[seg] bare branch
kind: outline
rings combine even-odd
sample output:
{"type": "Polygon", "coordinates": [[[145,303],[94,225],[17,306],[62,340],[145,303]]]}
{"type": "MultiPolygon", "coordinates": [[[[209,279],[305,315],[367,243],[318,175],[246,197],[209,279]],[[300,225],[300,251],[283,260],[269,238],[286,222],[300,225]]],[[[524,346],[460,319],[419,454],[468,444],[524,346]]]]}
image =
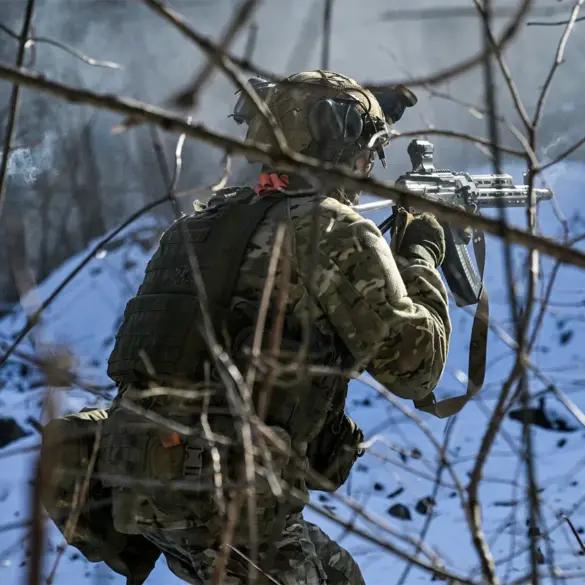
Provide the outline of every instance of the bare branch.
{"type": "Polygon", "coordinates": [[[168,194],[166,196],[145,206],[133,214],[106,237],[99,241],[73,270],[68,275],[59,285],[40,305],[29,318],[26,325],[22,328],[4,354],[0,359],[0,366],[4,365],[10,356],[26,336],[36,325],[41,314],[58,296],[61,292],[91,261],[102,247],[114,238],[129,225],[148,212],[158,206],[170,200],[168,194]]]}
{"type": "MultiPolygon", "coordinates": [[[[474,8],[465,6],[458,6],[450,7],[444,6],[444,7],[417,9],[398,9],[388,10],[381,13],[378,18],[382,20],[390,20],[394,22],[404,20],[423,20],[440,19],[471,18],[479,16],[474,8]]],[[[531,14],[535,15],[550,16],[563,11],[564,7],[560,6],[535,6],[530,9],[531,14]]],[[[492,18],[509,16],[514,14],[514,10],[506,6],[500,6],[492,10],[492,18]]]]}
{"type": "Polygon", "coordinates": [[[94,59],[67,44],[61,42],[47,37],[42,37],[30,36],[28,39],[20,36],[10,29],[1,23],[0,24],[0,30],[1,30],[16,40],[20,41],[24,39],[25,45],[25,49],[31,48],[36,44],[46,44],[54,46],[61,49],[66,52],[85,63],[91,66],[114,69],[122,69],[122,66],[117,63],[110,61],[103,61],[94,59]]]}
{"type": "Polygon", "coordinates": [[[33,488],[31,496],[31,511],[30,534],[29,538],[31,559],[29,560],[27,585],[40,585],[42,576],[42,564],[44,551],[45,533],[41,494],[43,489],[43,474],[42,467],[43,463],[39,455],[34,467],[33,488]]]}
{"type": "Polygon", "coordinates": [[[425,563],[414,556],[405,552],[390,542],[377,537],[356,526],[352,523],[341,519],[324,509],[309,502],[307,507],[332,521],[336,524],[349,530],[366,541],[370,542],[391,553],[397,557],[410,563],[415,566],[433,574],[437,576],[461,585],[478,585],[478,583],[459,575],[454,574],[438,566],[425,563]]]}
{"type": "Polygon", "coordinates": [[[411,204],[415,208],[433,213],[450,223],[471,226],[520,245],[535,249],[566,264],[585,268],[585,253],[569,248],[547,238],[537,236],[489,218],[472,214],[460,209],[427,199],[386,182],[363,176],[344,167],[322,162],[286,149],[273,155],[274,149],[248,141],[239,140],[211,130],[200,124],[193,124],[164,110],[127,98],[119,98],[109,95],[71,87],[54,81],[50,81],[37,74],[28,73],[0,64],[0,78],[13,81],[75,103],[83,103],[122,114],[139,117],[145,122],[154,124],[173,132],[183,132],[190,137],[203,140],[214,146],[255,158],[261,162],[276,165],[286,171],[309,170],[333,183],[342,184],[360,191],[364,191],[390,199],[394,198],[411,204]]]}
{"type": "MultiPolygon", "coordinates": [[[[527,26],[558,26],[568,24],[572,21],[570,20],[554,21],[531,21],[527,22],[527,26]]],[[[573,22],[579,22],[585,20],[585,16],[581,17],[577,18],[573,22]]]]}
{"type": "Polygon", "coordinates": [[[407,85],[411,87],[422,86],[442,82],[462,74],[474,68],[483,62],[487,56],[502,51],[507,44],[513,39],[519,30],[522,22],[531,7],[532,0],[523,0],[516,12],[510,23],[505,29],[499,41],[489,50],[484,50],[479,54],[461,63],[443,70],[435,74],[422,78],[417,78],[412,80],[381,83],[363,83],[364,86],[371,90],[381,90],[389,86],[401,84],[407,85]]]}
{"type": "MultiPolygon", "coordinates": [[[[200,91],[210,78],[216,66],[222,66],[222,56],[226,54],[237,37],[239,33],[246,25],[253,16],[261,0],[244,0],[238,9],[234,13],[215,51],[205,51],[209,59],[195,80],[184,90],[177,96],[171,100],[171,104],[183,108],[196,108],[200,91]]],[[[161,3],[156,1],[143,0],[160,15],[163,15],[163,8],[161,3]]],[[[169,18],[165,13],[164,17],[168,20],[169,18]]],[[[195,35],[190,35],[193,41],[195,35]]],[[[170,13],[167,8],[166,13],[170,13]]]]}
{"type": "MultiPolygon", "coordinates": [[[[20,88],[18,84],[14,84],[10,97],[8,109],[9,112],[7,126],[2,149],[2,156],[0,164],[0,217],[2,213],[5,197],[5,191],[7,174],[11,151],[16,129],[20,92],[20,88]]],[[[27,46],[27,41],[32,24],[35,5],[35,0],[27,0],[24,18],[20,36],[16,62],[16,69],[23,67],[27,46]]]]}
{"type": "MultiPolygon", "coordinates": [[[[512,97],[515,107],[526,129],[530,129],[530,120],[526,111],[511,73],[504,59],[501,51],[496,48],[496,42],[489,26],[484,26],[484,35],[488,43],[490,48],[494,51],[494,55],[497,60],[512,97]]],[[[474,4],[485,22],[485,14],[481,0],[474,0],[474,4]]],[[[493,116],[497,119],[497,114],[492,112],[493,116]]],[[[493,10],[491,16],[493,19],[493,10]]]]}
{"type": "Polygon", "coordinates": [[[540,172],[557,164],[561,162],[566,158],[583,146],[585,143],[585,137],[583,137],[574,144],[559,155],[553,160],[547,163],[536,168],[536,172],[540,173],[540,172]]]}
{"type": "MultiPolygon", "coordinates": [[[[464,73],[478,66],[484,59],[483,52],[461,63],[428,76],[414,79],[389,81],[361,84],[369,89],[380,89],[397,85],[407,85],[411,87],[422,86],[448,80],[464,73]]],[[[532,0],[523,0],[494,48],[501,51],[516,35],[525,16],[531,8],[532,0]]],[[[243,70],[251,72],[268,80],[279,80],[282,76],[262,68],[253,63],[248,59],[240,59],[229,53],[225,53],[225,57],[230,60],[233,64],[243,70]]],[[[217,52],[217,47],[210,39],[191,30],[192,40],[206,52],[217,52]]],[[[162,9],[167,11],[158,0],[144,0],[156,10],[155,4],[159,4],[162,9]]]]}
{"type": "Polygon", "coordinates": [[[554,76],[558,68],[563,63],[565,49],[569,38],[572,31],[580,10],[585,0],[577,0],[572,11],[571,15],[564,32],[560,40],[557,50],[554,62],[545,81],[539,98],[536,106],[536,110],[533,119],[533,126],[536,127],[540,121],[547,96],[554,76]]]}
{"type": "Polygon", "coordinates": [[[496,144],[490,140],[455,131],[432,128],[424,128],[424,129],[401,132],[397,131],[391,132],[390,142],[397,138],[414,137],[424,135],[437,135],[456,139],[488,147],[491,151],[495,150],[499,153],[501,159],[501,153],[506,153],[524,159],[528,156],[528,153],[504,146],[500,144],[496,144]]]}
{"type": "MultiPolygon", "coordinates": [[[[158,0],[143,0],[160,16],[175,27],[186,37],[202,49],[207,55],[211,63],[220,67],[233,84],[248,97],[257,109],[259,114],[263,118],[277,145],[281,150],[286,147],[286,141],[281,129],[274,116],[264,102],[258,95],[254,88],[249,85],[232,58],[204,39],[191,27],[186,22],[181,16],[167,8],[158,0]]],[[[189,106],[191,98],[194,93],[193,87],[183,90],[179,96],[171,98],[171,103],[178,103],[182,107],[189,106]]],[[[138,117],[127,120],[117,127],[116,132],[123,131],[142,120],[138,117]]],[[[248,0],[243,5],[242,14],[247,15],[251,14],[256,2],[248,0]]]]}
{"type": "Polygon", "coordinates": [[[564,520],[566,521],[575,537],[580,548],[581,553],[585,553],[585,544],[582,539],[575,527],[573,523],[569,517],[565,515],[563,515],[564,520]]]}
{"type": "MultiPolygon", "coordinates": [[[[96,464],[102,436],[103,425],[103,421],[99,421],[96,428],[96,432],[92,449],[83,480],[83,483],[79,486],[79,490],[75,493],[73,501],[71,505],[71,511],[64,528],[63,533],[66,543],[70,542],[73,536],[83,507],[87,500],[89,490],[90,480],[96,464]]],[[[59,564],[66,549],[66,544],[60,547],[46,582],[47,585],[51,585],[54,581],[59,564]]]]}

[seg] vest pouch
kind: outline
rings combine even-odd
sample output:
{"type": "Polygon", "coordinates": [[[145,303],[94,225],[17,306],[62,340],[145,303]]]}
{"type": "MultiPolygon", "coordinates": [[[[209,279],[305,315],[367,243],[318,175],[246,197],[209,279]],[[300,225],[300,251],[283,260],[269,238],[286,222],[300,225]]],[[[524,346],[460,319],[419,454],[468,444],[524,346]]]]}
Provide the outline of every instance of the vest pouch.
{"type": "MultiPolygon", "coordinates": [[[[209,417],[209,424],[216,440],[212,447],[199,424],[194,427],[193,435],[178,437],[170,445],[166,438],[174,434],[166,430],[151,428],[130,440],[127,432],[132,426],[120,418],[108,438],[106,448],[107,454],[102,461],[101,468],[111,476],[124,475],[136,481],[133,488],[119,485],[114,488],[114,523],[117,529],[126,533],[152,533],[180,531],[180,538],[200,546],[215,546],[225,528],[225,520],[221,508],[221,499],[227,505],[231,496],[246,488],[243,481],[237,477],[244,455],[240,439],[234,427],[234,419],[230,416],[213,415],[209,417]],[[214,468],[214,455],[219,469],[214,468]]],[[[280,521],[278,511],[280,503],[272,490],[264,469],[262,456],[257,455],[255,488],[256,502],[256,524],[259,535],[265,534],[280,521]]],[[[240,544],[249,542],[248,511],[245,503],[241,510],[234,540],[240,544]]],[[[273,480],[282,480],[282,473],[290,458],[271,451],[273,480]]],[[[291,451],[289,434],[279,427],[270,427],[275,432],[291,451]]],[[[185,415],[175,416],[165,413],[166,418],[188,425],[185,415]]],[[[120,417],[129,416],[122,411],[120,417]]]]}
{"type": "Polygon", "coordinates": [[[342,413],[336,419],[328,420],[316,439],[308,446],[307,455],[311,468],[334,485],[334,489],[326,489],[318,482],[308,477],[306,481],[308,489],[324,491],[336,491],[345,483],[356,460],[361,454],[359,446],[363,441],[363,432],[351,418],[342,413]]]}
{"type": "Polygon", "coordinates": [[[99,464],[98,460],[89,479],[89,487],[86,500],[80,510],[79,517],[72,530],[68,535],[67,524],[76,507],[81,490],[86,479],[99,425],[105,425],[108,417],[108,410],[85,408],[81,412],[52,420],[43,428],[41,452],[43,467],[44,488],[42,492],[42,502],[48,514],[69,544],[75,547],[91,562],[105,562],[112,569],[128,578],[128,582],[137,585],[145,581],[160,555],[160,551],[142,537],[125,535],[114,528],[110,490],[100,481],[98,472],[99,464]]]}

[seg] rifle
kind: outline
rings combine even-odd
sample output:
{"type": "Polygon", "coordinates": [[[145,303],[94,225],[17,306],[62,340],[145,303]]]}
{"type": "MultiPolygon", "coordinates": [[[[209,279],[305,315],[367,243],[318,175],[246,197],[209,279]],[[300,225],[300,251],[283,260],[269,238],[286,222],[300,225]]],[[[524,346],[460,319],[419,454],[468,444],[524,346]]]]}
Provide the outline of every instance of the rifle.
{"type": "MultiPolygon", "coordinates": [[[[457,413],[482,387],[485,376],[489,314],[488,296],[483,284],[483,274],[485,262],[485,238],[482,232],[474,230],[472,235],[468,230],[440,221],[444,229],[446,242],[446,253],[441,268],[446,281],[457,305],[461,307],[477,304],[471,335],[466,395],[449,398],[437,403],[433,394],[426,399],[414,403],[417,408],[443,418],[457,413]],[[477,269],[472,260],[468,248],[471,241],[474,245],[477,269]]],[[[430,141],[414,140],[409,145],[407,151],[412,164],[412,170],[400,176],[394,183],[426,198],[462,208],[473,213],[478,213],[482,208],[525,207],[529,204],[529,188],[524,173],[525,185],[515,185],[511,175],[503,174],[472,175],[465,172],[456,172],[449,169],[435,169],[433,162],[434,146],[430,141]]],[[[554,193],[549,189],[533,188],[535,202],[550,200],[554,193]]],[[[394,213],[377,227],[383,234],[391,228],[394,213]]],[[[357,206],[360,212],[382,206],[375,203],[357,206]]]]}
{"type": "MultiPolygon", "coordinates": [[[[473,213],[478,213],[482,208],[519,207],[526,207],[529,203],[528,185],[515,185],[512,176],[508,174],[471,175],[465,172],[456,172],[449,169],[435,169],[433,162],[434,145],[426,140],[412,140],[407,149],[412,165],[412,171],[404,173],[395,181],[396,185],[429,199],[462,208],[473,213]]],[[[459,227],[452,227],[445,222],[441,222],[445,231],[446,245],[445,259],[441,267],[444,276],[458,306],[462,307],[479,303],[483,290],[482,279],[471,259],[468,247],[472,240],[471,233],[459,227]]],[[[551,189],[533,188],[535,202],[552,199],[553,194],[551,189]]],[[[393,216],[389,216],[378,227],[383,234],[390,229],[393,216]]]]}

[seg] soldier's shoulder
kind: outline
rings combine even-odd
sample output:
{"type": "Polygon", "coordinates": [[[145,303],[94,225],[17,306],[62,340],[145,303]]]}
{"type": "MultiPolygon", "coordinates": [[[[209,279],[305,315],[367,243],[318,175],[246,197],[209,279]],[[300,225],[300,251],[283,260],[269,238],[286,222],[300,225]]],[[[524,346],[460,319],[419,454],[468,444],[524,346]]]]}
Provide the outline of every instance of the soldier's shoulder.
{"type": "Polygon", "coordinates": [[[232,186],[217,190],[212,197],[213,198],[233,199],[234,197],[245,196],[250,196],[254,190],[248,185],[239,185],[235,186],[232,186]]]}
{"type": "Polygon", "coordinates": [[[205,207],[213,207],[214,205],[249,197],[254,194],[252,187],[244,185],[237,185],[223,188],[215,191],[205,205],[205,207]]]}
{"type": "Polygon", "coordinates": [[[167,230],[171,229],[175,229],[182,224],[188,224],[195,218],[201,217],[201,213],[221,205],[229,202],[248,198],[254,194],[253,189],[248,186],[231,186],[215,191],[207,201],[194,200],[193,205],[193,211],[189,213],[184,213],[179,217],[173,221],[167,230]]]}
{"type": "Polygon", "coordinates": [[[365,219],[349,206],[340,202],[334,198],[325,196],[316,198],[314,197],[297,197],[291,198],[289,203],[290,215],[293,222],[298,229],[302,229],[308,224],[312,223],[316,213],[318,216],[321,224],[332,226],[336,224],[342,225],[353,224],[365,219]]]}

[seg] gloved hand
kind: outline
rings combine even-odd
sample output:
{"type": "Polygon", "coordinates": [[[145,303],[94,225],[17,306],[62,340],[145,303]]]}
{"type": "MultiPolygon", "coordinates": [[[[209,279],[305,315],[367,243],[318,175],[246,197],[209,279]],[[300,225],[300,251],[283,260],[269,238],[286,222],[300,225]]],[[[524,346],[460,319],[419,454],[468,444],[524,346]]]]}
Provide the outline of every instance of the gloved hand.
{"type": "Polygon", "coordinates": [[[432,263],[435,268],[441,265],[445,256],[445,238],[444,231],[435,216],[429,213],[422,213],[418,215],[413,215],[401,207],[396,213],[391,227],[392,243],[392,249],[394,253],[408,259],[420,259],[432,263]]]}

